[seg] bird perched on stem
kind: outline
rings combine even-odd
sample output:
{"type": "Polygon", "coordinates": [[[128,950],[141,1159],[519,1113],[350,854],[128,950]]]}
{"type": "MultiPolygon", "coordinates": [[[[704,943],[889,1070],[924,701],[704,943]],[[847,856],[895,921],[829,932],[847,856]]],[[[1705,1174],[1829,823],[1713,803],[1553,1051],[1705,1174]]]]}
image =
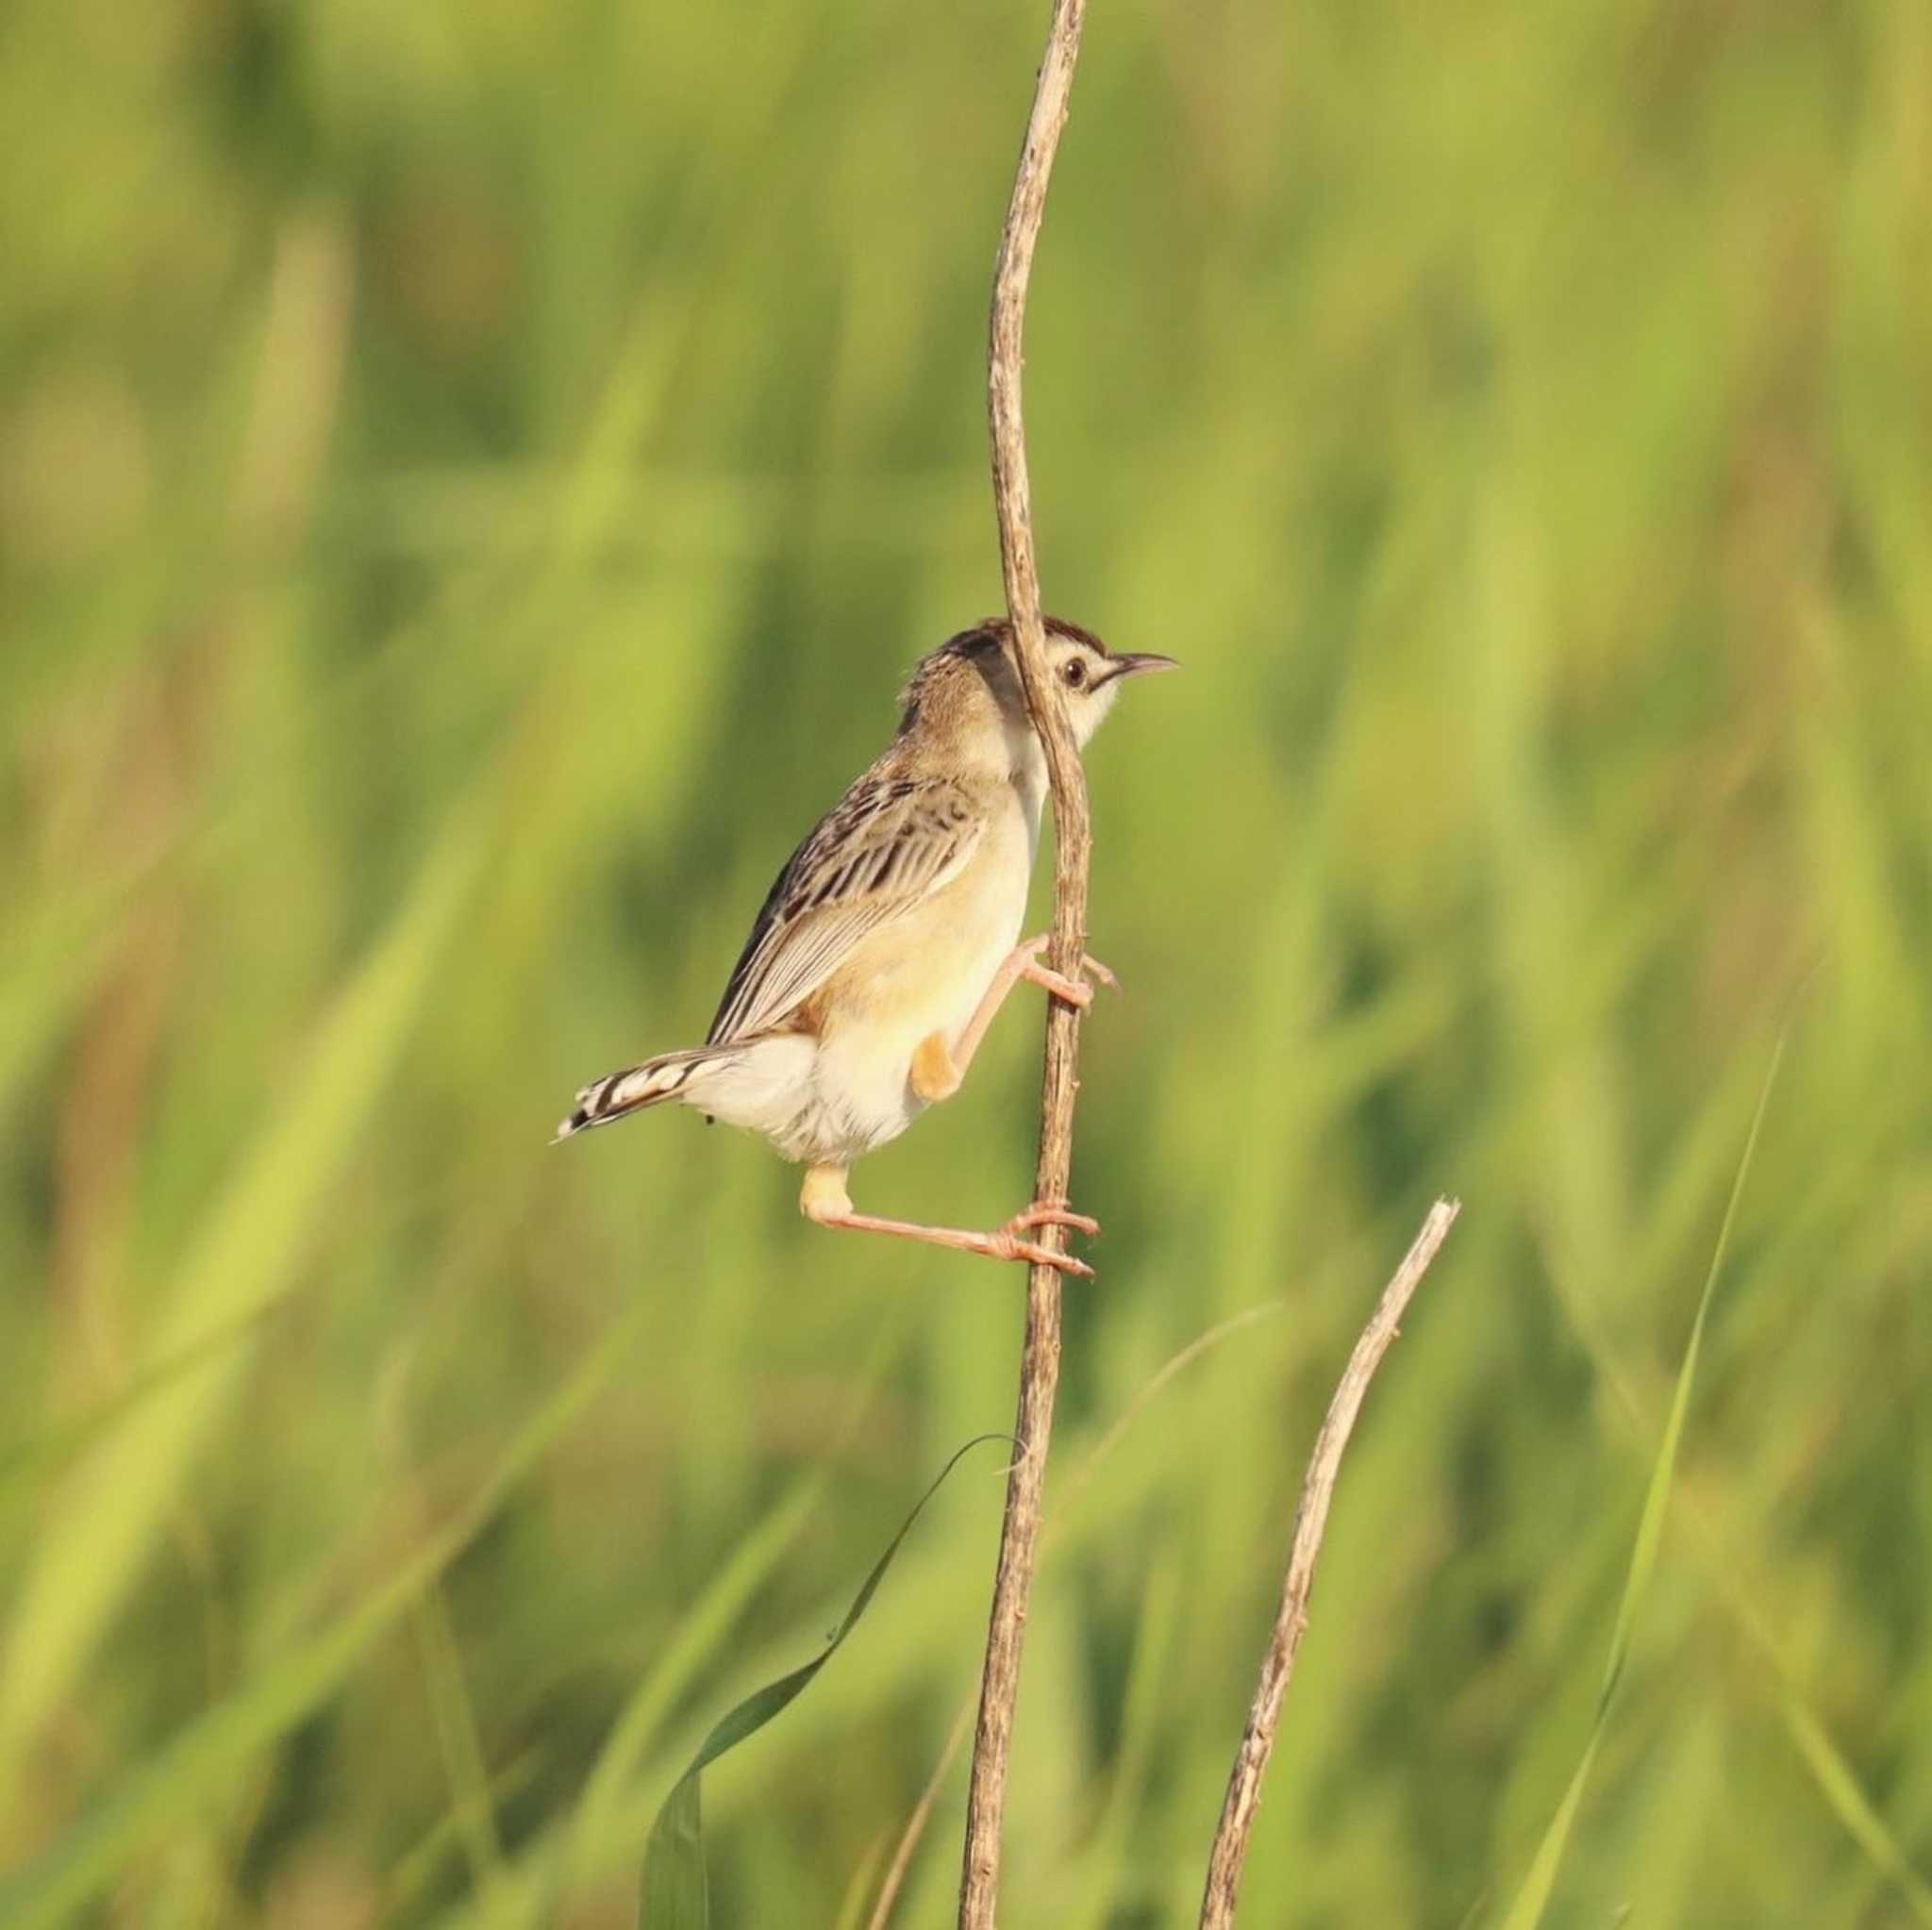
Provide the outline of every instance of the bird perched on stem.
{"type": "MultiPolygon", "coordinates": [[[[800,1209],[821,1226],[897,1235],[1006,1260],[1024,1260],[1087,1275],[1092,1270],[1024,1236],[1052,1223],[1093,1234],[1098,1224],[1058,1201],[1038,1201],[992,1233],[926,1225],[855,1212],[845,1180],[855,1159],[897,1137],[927,1106],[956,1092],[993,1017],[1022,979],[1083,1008],[1092,990],[1043,965],[1044,937],[1018,942],[1047,788],[1046,765],[1010,653],[1011,624],[1000,618],[957,635],[921,661],[905,691],[895,738],[795,851],[769,890],[703,1046],[660,1056],[587,1085],[558,1131],[561,1140],[669,1100],[763,1135],[783,1156],[807,1165],[800,1209]]],[[[1077,741],[1084,747],[1130,677],[1176,666],[1161,655],[1112,653],[1091,632],[1051,617],[1045,623],[1048,658],[1077,741]]],[[[1090,957],[1083,973],[1110,985],[1112,975],[1090,957]]]]}

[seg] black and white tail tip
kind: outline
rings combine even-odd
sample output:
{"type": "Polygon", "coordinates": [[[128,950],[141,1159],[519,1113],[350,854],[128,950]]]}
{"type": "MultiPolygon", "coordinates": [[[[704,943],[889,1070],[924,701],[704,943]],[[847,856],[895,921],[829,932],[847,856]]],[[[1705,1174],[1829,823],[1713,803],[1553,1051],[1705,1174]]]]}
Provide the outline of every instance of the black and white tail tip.
{"type": "Polygon", "coordinates": [[[675,1098],[699,1066],[710,1054],[701,1051],[670,1055],[612,1073],[589,1084],[578,1092],[572,1111],[559,1123],[553,1144],[597,1126],[608,1124],[641,1108],[675,1098]]]}

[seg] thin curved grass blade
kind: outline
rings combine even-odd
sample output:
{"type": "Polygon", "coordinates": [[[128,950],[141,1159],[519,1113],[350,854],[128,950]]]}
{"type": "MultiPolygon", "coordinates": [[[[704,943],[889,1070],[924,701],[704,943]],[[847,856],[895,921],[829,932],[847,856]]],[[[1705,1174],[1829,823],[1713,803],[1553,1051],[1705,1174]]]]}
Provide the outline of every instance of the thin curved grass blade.
{"type": "Polygon", "coordinates": [[[609,1825],[647,1742],[702,1663],[720,1650],[731,1624],[781,1560],[817,1503],[824,1481],[816,1473],[797,1485],[745,1536],[725,1566],[703,1592],[622,1711],[586,1784],[575,1827],[580,1845],[591,1844],[609,1825]]]}
{"type": "Polygon", "coordinates": [[[838,1651],[865,1612],[891,1563],[928,1503],[967,1453],[990,1440],[1008,1440],[1003,1434],[977,1435],[958,1448],[914,1505],[862,1583],[844,1617],[818,1655],[807,1664],[749,1694],[713,1726],[661,1807],[648,1838],[641,1885],[639,1922],[641,1930],[708,1930],[708,1900],[703,1855],[700,1777],[704,1769],[771,1722],[805,1689],[838,1651]]]}
{"type": "Polygon", "coordinates": [[[1638,1617],[1654,1572],[1707,1316],[1727,1254],[1739,1207],[1785,1048],[1786,1035],[1782,1031],[1774,1046],[1736,1173],[1676,1380],[1669,1414],[1652,1470],[1590,1736],[1569,1785],[1504,1922],[1503,1930],[1536,1930],[1547,1906],[1589,1777],[1604,1735],[1615,1692],[1627,1663],[1638,1617]]]}
{"type": "Polygon", "coordinates": [[[1783,1716],[1797,1752],[1837,1817],[1869,1859],[1899,1889],[1921,1930],[1932,1930],[1932,1892],[1907,1860],[1896,1838],[1872,1804],[1848,1763],[1796,1690],[1788,1683],[1781,1700],[1783,1716]]]}

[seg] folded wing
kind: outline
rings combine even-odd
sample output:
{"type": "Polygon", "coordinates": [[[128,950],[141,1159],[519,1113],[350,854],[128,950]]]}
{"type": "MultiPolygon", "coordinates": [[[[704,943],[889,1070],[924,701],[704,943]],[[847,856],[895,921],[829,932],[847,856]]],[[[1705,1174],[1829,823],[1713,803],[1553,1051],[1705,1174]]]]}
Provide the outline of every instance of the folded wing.
{"type": "Polygon", "coordinates": [[[787,862],[769,891],[710,1027],[708,1043],[723,1043],[778,1027],[827,980],[861,939],[917,907],[960,873],[980,836],[984,819],[963,789],[943,779],[890,778],[869,774],[859,779],[787,862]]]}

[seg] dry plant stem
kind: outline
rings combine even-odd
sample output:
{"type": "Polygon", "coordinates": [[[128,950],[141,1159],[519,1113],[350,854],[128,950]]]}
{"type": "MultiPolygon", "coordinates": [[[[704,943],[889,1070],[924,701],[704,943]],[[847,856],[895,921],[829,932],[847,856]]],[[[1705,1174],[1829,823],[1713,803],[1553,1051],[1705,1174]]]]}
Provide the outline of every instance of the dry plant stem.
{"type": "MultiPolygon", "coordinates": [[[[1020,677],[1046,756],[1055,813],[1056,895],[1050,964],[1068,976],[1077,976],[1084,950],[1091,832],[1086,787],[1078,753],[1048,670],[1033,543],[1021,396],[1022,341],[1027,286],[1053,164],[1067,111],[1086,0],[1055,0],[1043,58],[999,249],[990,320],[989,407],[992,477],[1007,602],[1020,677]]],[[[1008,1481],[973,1755],[958,1913],[959,1930],[990,1930],[994,1921],[1008,1761],[1026,1612],[1039,1540],[1046,1456],[1058,1378],[1061,1280],[1055,1267],[1036,1264],[1029,1271],[1016,1423],[1018,1450],[1008,1481]]],[[[1070,1185],[1079,1012],[1057,999],[1049,1004],[1035,1199],[1064,1201],[1070,1185]]],[[[1048,1226],[1041,1237],[1053,1250],[1063,1250],[1064,1230],[1048,1226]]]]}
{"type": "MultiPolygon", "coordinates": [[[[1158,1394],[1182,1371],[1230,1335],[1280,1310],[1280,1302],[1272,1302],[1249,1308],[1208,1330],[1174,1356],[1142,1385],[1095,1445],[1091,1448],[1069,1484],[1061,1489],[1056,1510],[1046,1522],[1040,1545],[1042,1557],[1050,1552],[1080,1497],[1100,1467],[1158,1394]]],[[[964,1742],[974,1710],[976,1695],[963,1699],[940,1757],[906,1825],[886,1873],[866,1930],[885,1930],[942,1783],[964,1742]]]]}
{"type": "Polygon", "coordinates": [[[1356,1343],[1315,1443],[1302,1489],[1281,1601],[1264,1658],[1245,1733],[1235,1761],[1209,1860],[1200,1919],[1202,1930],[1227,1930],[1233,1922],[1237,1895],[1264,1775],[1307,1619],[1313,1576],[1341,1459],[1369,1383],[1398,1332],[1400,1319],[1460,1210],[1458,1201],[1437,1201],[1356,1343]]]}

